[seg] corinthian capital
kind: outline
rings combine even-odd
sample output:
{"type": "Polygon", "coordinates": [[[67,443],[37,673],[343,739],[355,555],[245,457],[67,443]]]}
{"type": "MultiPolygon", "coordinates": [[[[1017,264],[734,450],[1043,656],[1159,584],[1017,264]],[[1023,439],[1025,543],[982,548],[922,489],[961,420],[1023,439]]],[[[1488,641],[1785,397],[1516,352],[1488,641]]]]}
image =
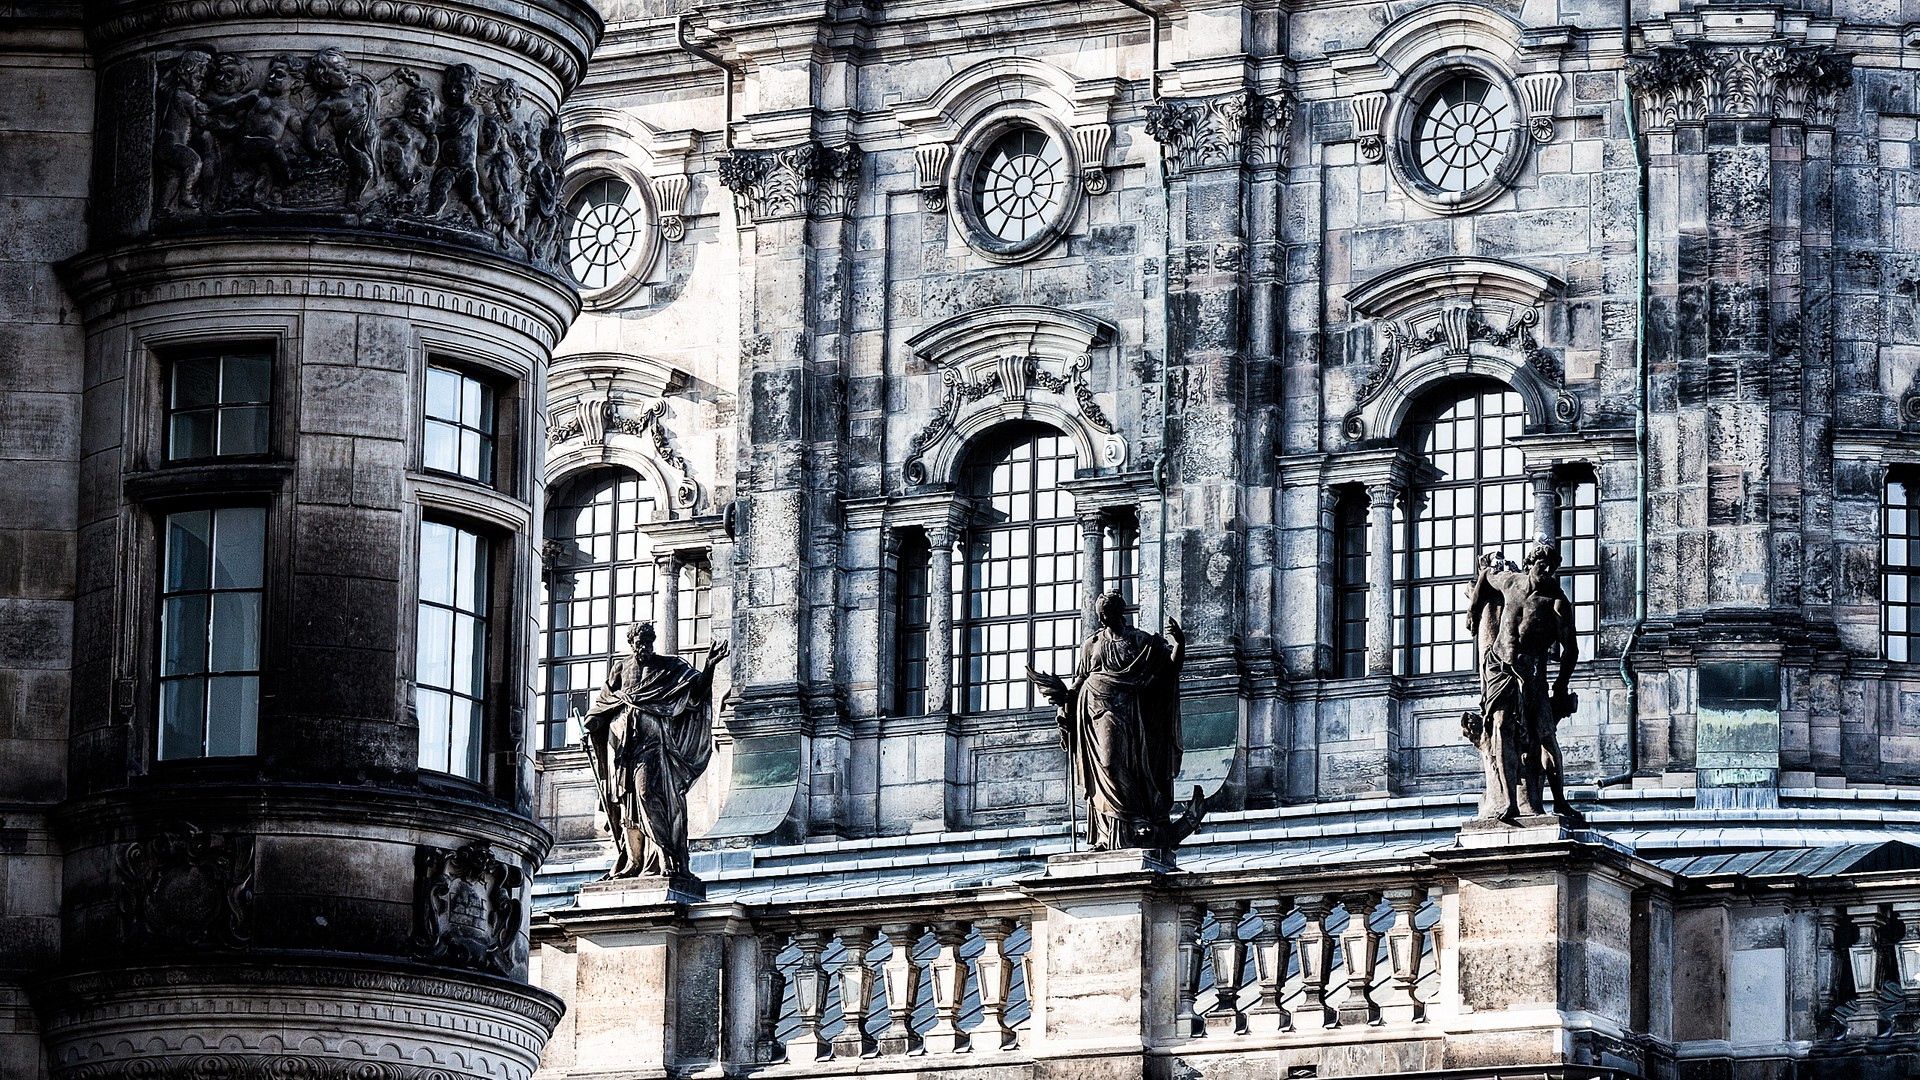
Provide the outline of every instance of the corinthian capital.
{"type": "Polygon", "coordinates": [[[1627,83],[1640,104],[1642,124],[1648,129],[1669,128],[1677,124],[1715,119],[1771,119],[1831,125],[1838,92],[1852,83],[1852,56],[1825,45],[1801,45],[1784,42],[1721,45],[1695,40],[1659,46],[1628,59],[1627,83]]]}
{"type": "Polygon", "coordinates": [[[1240,90],[1210,97],[1159,100],[1147,110],[1146,132],[1161,145],[1169,177],[1203,169],[1278,164],[1282,159],[1287,124],[1291,116],[1292,94],[1281,89],[1267,96],[1240,90]]]}
{"type": "Polygon", "coordinates": [[[719,160],[718,171],[720,182],[733,192],[740,207],[755,222],[803,216],[842,217],[852,208],[862,151],[855,145],[831,147],[813,141],[783,148],[734,150],[719,160]]]}

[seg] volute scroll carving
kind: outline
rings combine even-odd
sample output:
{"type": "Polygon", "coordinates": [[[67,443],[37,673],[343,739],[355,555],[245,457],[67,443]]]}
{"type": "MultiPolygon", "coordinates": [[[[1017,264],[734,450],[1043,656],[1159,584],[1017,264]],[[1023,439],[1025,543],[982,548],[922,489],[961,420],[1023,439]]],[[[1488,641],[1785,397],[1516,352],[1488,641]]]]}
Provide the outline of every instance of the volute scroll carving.
{"type": "Polygon", "coordinates": [[[333,45],[309,53],[252,57],[195,44],[175,52],[158,65],[152,165],[155,230],[173,231],[256,222],[356,227],[427,236],[500,253],[560,274],[563,209],[560,204],[565,142],[557,115],[527,101],[516,79],[484,77],[474,66],[458,62],[438,71],[357,63],[333,45]]]}

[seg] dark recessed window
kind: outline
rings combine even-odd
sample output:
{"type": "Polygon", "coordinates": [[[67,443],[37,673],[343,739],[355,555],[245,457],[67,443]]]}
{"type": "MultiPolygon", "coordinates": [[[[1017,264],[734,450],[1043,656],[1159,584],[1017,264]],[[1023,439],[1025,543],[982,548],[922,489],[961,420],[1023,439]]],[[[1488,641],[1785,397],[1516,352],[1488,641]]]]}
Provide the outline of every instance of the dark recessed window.
{"type": "Polygon", "coordinates": [[[266,511],[260,507],[230,507],[170,513],[163,521],[160,611],[158,758],[165,759],[248,756],[256,753],[261,653],[266,511]]]}
{"type": "Polygon", "coordinates": [[[1474,72],[1462,72],[1449,77],[1435,88],[1421,106],[1414,125],[1414,159],[1422,178],[1445,193],[1464,193],[1478,188],[1494,178],[1511,147],[1514,110],[1505,92],[1486,77],[1474,72]]]}
{"type": "Polygon", "coordinates": [[[419,732],[419,768],[474,779],[480,778],[487,689],[488,614],[490,599],[489,543],[483,536],[448,524],[426,520],[421,527],[418,604],[416,634],[415,702],[419,732]]]}
{"type": "Polygon", "coordinates": [[[1075,475],[1077,453],[1070,438],[1050,431],[1022,436],[977,455],[966,468],[965,486],[983,505],[982,519],[969,530],[965,541],[964,586],[955,597],[956,700],[962,712],[975,713],[1029,708],[1033,704],[1026,667],[1067,675],[1074,670],[1083,621],[1079,595],[1080,530],[1072,494],[1060,485],[1075,475]]]}
{"type": "Polygon", "coordinates": [[[1895,475],[1887,480],[1884,490],[1882,525],[1883,646],[1886,660],[1909,662],[1915,659],[1915,638],[1920,635],[1920,619],[1915,616],[1916,605],[1920,605],[1920,486],[1913,475],[1895,475]]]}
{"type": "Polygon", "coordinates": [[[1368,497],[1361,489],[1351,488],[1341,492],[1335,507],[1335,560],[1334,603],[1336,668],[1339,678],[1357,678],[1367,674],[1367,645],[1369,578],[1369,546],[1368,497]]]}
{"type": "MultiPolygon", "coordinates": [[[[576,476],[550,493],[546,521],[549,556],[542,665],[545,694],[541,747],[552,750],[579,742],[584,714],[607,676],[611,661],[626,651],[625,633],[635,622],[653,618],[656,571],[652,550],[640,529],[654,519],[655,501],[640,475],[626,468],[609,467],[576,476]]],[[[691,647],[686,631],[689,598],[682,593],[682,648],[691,647]]],[[[695,612],[706,609],[705,621],[710,621],[710,599],[692,598],[695,612]]],[[[694,615],[696,629],[704,624],[700,614],[694,615]]]]}
{"type": "Polygon", "coordinates": [[[494,483],[495,394],[489,385],[456,369],[436,365],[429,368],[427,376],[423,463],[426,469],[488,484],[494,483]]]}
{"type": "Polygon", "coordinates": [[[265,351],[181,356],[168,365],[168,414],[166,456],[168,461],[185,461],[230,456],[255,456],[268,453],[272,363],[265,351]]]}

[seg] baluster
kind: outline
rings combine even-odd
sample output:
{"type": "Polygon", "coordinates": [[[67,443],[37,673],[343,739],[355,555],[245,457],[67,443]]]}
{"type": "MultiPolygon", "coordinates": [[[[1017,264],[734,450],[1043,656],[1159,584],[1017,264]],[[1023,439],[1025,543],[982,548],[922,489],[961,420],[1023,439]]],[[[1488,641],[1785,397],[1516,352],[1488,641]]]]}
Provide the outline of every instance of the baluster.
{"type": "Polygon", "coordinates": [[[825,978],[819,960],[826,943],[826,935],[819,931],[805,930],[794,933],[794,942],[801,954],[793,976],[796,1008],[799,1028],[788,1047],[788,1060],[804,1062],[822,1060],[831,1056],[831,1049],[820,1039],[820,1024],[826,991],[825,978]]]}
{"type": "Polygon", "coordinates": [[[1006,1021],[1006,1006],[1011,984],[1012,968],[1005,954],[1006,941],[1015,926],[1009,919],[982,919],[975,923],[982,939],[983,947],[975,962],[979,998],[983,1015],[982,1023],[976,1030],[976,1039],[984,1050],[1010,1050],[1015,1044],[1015,1034],[1006,1021]]]}
{"type": "Polygon", "coordinates": [[[875,933],[871,928],[847,927],[835,931],[847,955],[838,970],[844,1027],[832,1040],[832,1056],[857,1058],[875,1056],[870,1050],[865,1028],[872,988],[872,974],[867,959],[875,933]]]}
{"type": "Polygon", "coordinates": [[[1176,911],[1177,957],[1177,997],[1175,1013],[1175,1032],[1180,1037],[1203,1037],[1207,1034],[1204,1020],[1197,1014],[1196,1003],[1202,972],[1203,953],[1200,938],[1202,922],[1201,909],[1196,904],[1179,904],[1176,911]]]}
{"type": "Polygon", "coordinates": [[[1831,908],[1823,908],[1816,913],[1815,992],[1815,1026],[1822,1029],[1831,1021],[1837,1018],[1834,1011],[1847,999],[1847,988],[1842,982],[1839,939],[1840,912],[1831,908]]]}
{"type": "Polygon", "coordinates": [[[1894,1027],[1895,1034],[1911,1034],[1920,1027],[1920,901],[1906,900],[1892,903],[1892,912],[1900,927],[1900,936],[1893,945],[1895,972],[1903,998],[1894,1027]]]}
{"type": "Polygon", "coordinates": [[[923,1037],[922,1042],[925,1052],[932,1054],[959,1053],[968,1049],[966,1037],[957,1027],[959,1005],[965,997],[968,967],[957,955],[967,936],[967,923],[949,921],[935,924],[933,931],[938,946],[930,966],[934,1001],[934,1025],[923,1037]]]}
{"type": "Polygon", "coordinates": [[[1882,1019],[1878,1006],[1878,997],[1882,976],[1880,933],[1883,927],[1883,916],[1878,905],[1849,906],[1848,914],[1856,930],[1856,941],[1848,950],[1849,969],[1855,1000],[1847,1019],[1846,1034],[1848,1038],[1874,1038],[1882,1034],[1882,1019]]]}
{"type": "Polygon", "coordinates": [[[1211,949],[1214,970],[1216,1003],[1214,1011],[1227,1015],[1235,1034],[1246,1034],[1249,1029],[1247,1017],[1238,1004],[1246,953],[1246,944],[1238,932],[1250,906],[1247,900],[1235,900],[1212,906],[1212,913],[1218,930],[1211,949]]]}
{"type": "Polygon", "coordinates": [[[1281,896],[1275,901],[1262,901],[1254,906],[1259,922],[1259,928],[1253,940],[1258,996],[1246,1012],[1251,1030],[1253,1017],[1275,1016],[1276,1022],[1269,1030],[1291,1030],[1292,1018],[1283,1003],[1287,971],[1292,954],[1291,942],[1284,933],[1284,921],[1293,904],[1292,897],[1281,896]]]}
{"type": "Polygon", "coordinates": [[[1365,892],[1343,896],[1343,904],[1349,916],[1347,925],[1341,935],[1342,954],[1347,973],[1348,993],[1339,1011],[1339,1020],[1342,1025],[1376,1025],[1381,1022],[1378,1008],[1372,997],[1371,986],[1375,971],[1380,936],[1371,927],[1370,916],[1379,903],[1379,893],[1365,892]]]}
{"type": "Polygon", "coordinates": [[[777,965],[777,957],[784,949],[786,934],[782,932],[760,936],[758,940],[760,959],[758,990],[760,1004],[758,1042],[761,1060],[775,1063],[788,1061],[786,1046],[778,1040],[778,1029],[784,1001],[787,978],[777,965]]]}
{"type": "Polygon", "coordinates": [[[1392,978],[1378,1009],[1382,1023],[1401,1023],[1425,1020],[1425,1006],[1416,996],[1415,989],[1419,980],[1422,957],[1421,936],[1413,923],[1422,901],[1424,889],[1408,886],[1384,890],[1384,896],[1393,909],[1392,921],[1386,934],[1392,978]]]}
{"type": "Polygon", "coordinates": [[[885,989],[889,1013],[889,1026],[877,1043],[877,1055],[902,1055],[913,1052],[915,1039],[911,1027],[921,974],[919,966],[914,961],[913,952],[921,934],[921,925],[910,923],[888,923],[881,928],[889,943],[889,955],[884,963],[885,989]]]}
{"type": "Polygon", "coordinates": [[[1302,986],[1300,1014],[1310,1020],[1318,1020],[1324,1028],[1338,1026],[1337,1015],[1327,1007],[1325,994],[1327,977],[1331,962],[1333,942],[1326,933],[1325,924],[1332,905],[1330,898],[1323,894],[1298,897],[1298,909],[1306,920],[1298,941],[1302,986]]]}

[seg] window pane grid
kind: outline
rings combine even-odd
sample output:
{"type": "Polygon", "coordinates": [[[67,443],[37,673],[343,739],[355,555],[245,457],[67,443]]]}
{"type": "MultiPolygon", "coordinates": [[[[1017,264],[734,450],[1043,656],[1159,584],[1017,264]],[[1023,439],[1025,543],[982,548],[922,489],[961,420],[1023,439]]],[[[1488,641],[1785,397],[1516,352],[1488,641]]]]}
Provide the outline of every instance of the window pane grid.
{"type": "Polygon", "coordinates": [[[1589,478],[1579,480],[1568,486],[1559,515],[1559,548],[1562,559],[1561,584],[1572,606],[1580,660],[1590,660],[1597,656],[1598,587],[1599,565],[1597,483],[1589,478]]]}
{"type": "MultiPolygon", "coordinates": [[[[541,720],[541,747],[552,750],[579,742],[583,717],[615,657],[625,650],[625,633],[634,623],[654,618],[656,572],[651,547],[639,529],[654,518],[654,500],[637,472],[610,467],[590,474],[556,490],[549,501],[546,529],[551,556],[542,657],[544,704],[541,720]]],[[[683,649],[703,646],[711,630],[711,590],[704,583],[689,596],[682,590],[680,636],[683,649]]],[[[696,570],[697,580],[710,584],[710,568],[696,570]]]]}
{"type": "Polygon", "coordinates": [[[991,523],[974,528],[968,536],[954,604],[960,623],[953,636],[954,709],[975,714],[1033,707],[1026,667],[1064,673],[1074,669],[1082,620],[1079,594],[1079,531],[1072,494],[1058,485],[1075,474],[1075,452],[1069,438],[1049,434],[1018,441],[997,457],[968,467],[967,489],[984,498],[991,511],[991,523]]]}
{"type": "Polygon", "coordinates": [[[416,629],[415,706],[419,728],[419,768],[476,779],[480,777],[487,685],[487,608],[490,596],[488,544],[484,537],[450,525],[428,521],[421,528],[420,591],[416,629]]]}
{"type": "Polygon", "coordinates": [[[907,716],[923,715],[927,710],[928,652],[931,627],[931,551],[926,538],[906,541],[901,547],[898,566],[897,675],[895,708],[898,715],[907,716]]]}
{"type": "Polygon", "coordinates": [[[1884,489],[1882,513],[1882,596],[1883,647],[1886,660],[1906,662],[1916,659],[1915,639],[1920,636],[1920,618],[1916,617],[1915,608],[1920,600],[1920,528],[1920,487],[1911,476],[1896,476],[1888,480],[1884,489]]]}
{"type": "Polygon", "coordinates": [[[267,354],[255,352],[184,357],[172,362],[169,368],[167,440],[166,455],[170,462],[225,456],[251,456],[267,453],[271,383],[271,359],[267,354]]]}
{"type": "Polygon", "coordinates": [[[256,754],[264,583],[265,509],[258,507],[234,507],[172,514],[164,519],[160,611],[158,759],[247,756],[256,754]]]}
{"type": "Polygon", "coordinates": [[[449,367],[433,366],[428,369],[424,415],[423,464],[426,469],[489,484],[493,483],[495,410],[493,389],[484,383],[449,367]]]}
{"type": "Polygon", "coordinates": [[[1474,669],[1474,643],[1467,629],[1468,590],[1483,552],[1498,550],[1517,565],[1523,563],[1530,540],[1531,490],[1524,476],[1521,454],[1507,440],[1523,431],[1524,411],[1518,394],[1509,390],[1489,390],[1466,395],[1426,424],[1421,450],[1440,478],[1420,493],[1418,510],[1410,517],[1399,507],[1395,513],[1396,531],[1406,538],[1404,550],[1396,550],[1396,670],[1403,675],[1468,671],[1474,669]]]}
{"type": "Polygon", "coordinates": [[[680,650],[706,649],[711,643],[712,608],[711,589],[712,573],[710,564],[705,562],[691,562],[681,566],[679,573],[677,639],[680,650]]]}

